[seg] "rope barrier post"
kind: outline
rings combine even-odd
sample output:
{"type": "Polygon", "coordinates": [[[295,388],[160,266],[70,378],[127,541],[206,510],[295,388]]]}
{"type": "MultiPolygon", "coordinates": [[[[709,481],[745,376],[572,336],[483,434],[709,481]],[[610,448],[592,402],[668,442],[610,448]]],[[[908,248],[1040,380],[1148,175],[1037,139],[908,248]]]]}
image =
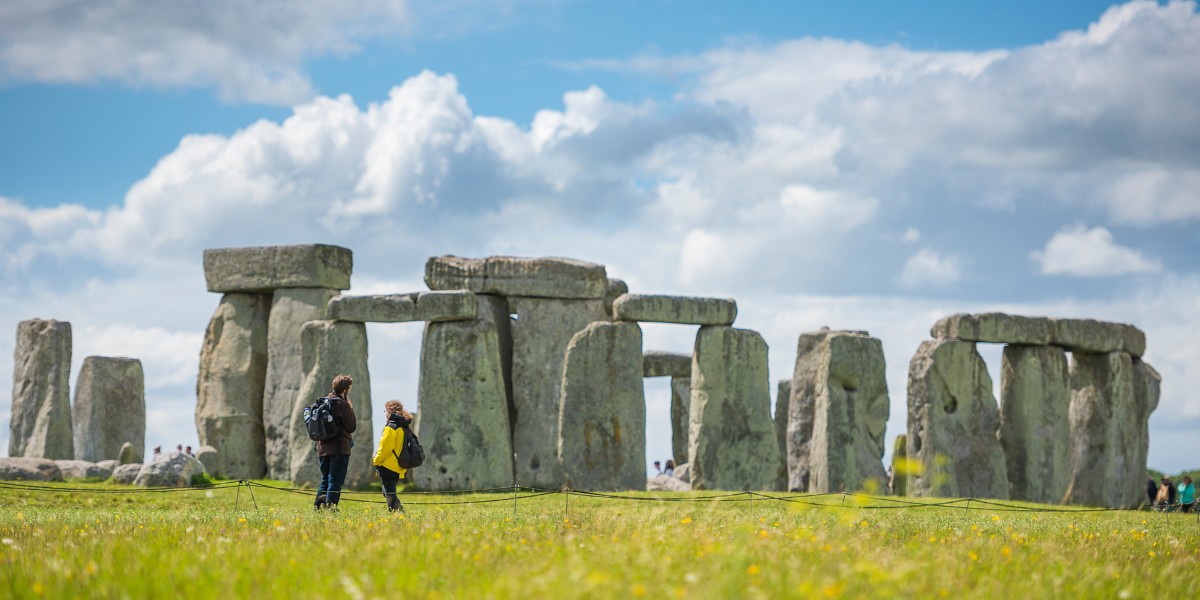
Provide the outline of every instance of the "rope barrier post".
{"type": "Polygon", "coordinates": [[[237,510],[239,499],[240,501],[240,490],[242,486],[240,480],[237,486],[236,485],[237,488],[235,498],[235,511],[237,510]]]}
{"type": "Polygon", "coordinates": [[[513,489],[513,518],[515,523],[517,516],[517,495],[519,488],[519,484],[514,484],[513,489]]]}
{"type": "Polygon", "coordinates": [[[564,520],[569,522],[569,507],[570,487],[564,487],[561,491],[564,496],[564,520]]]}
{"type": "Polygon", "coordinates": [[[969,513],[970,507],[971,498],[967,497],[966,502],[964,509],[964,514],[969,513]]]}
{"type": "Polygon", "coordinates": [[[846,497],[846,492],[843,492],[842,495],[841,502],[841,506],[845,507],[844,506],[844,505],[846,497]]]}
{"type": "Polygon", "coordinates": [[[258,509],[257,503],[255,497],[253,493],[253,489],[251,483],[247,481],[244,481],[250,495],[254,504],[255,509],[256,513],[258,509]]]}

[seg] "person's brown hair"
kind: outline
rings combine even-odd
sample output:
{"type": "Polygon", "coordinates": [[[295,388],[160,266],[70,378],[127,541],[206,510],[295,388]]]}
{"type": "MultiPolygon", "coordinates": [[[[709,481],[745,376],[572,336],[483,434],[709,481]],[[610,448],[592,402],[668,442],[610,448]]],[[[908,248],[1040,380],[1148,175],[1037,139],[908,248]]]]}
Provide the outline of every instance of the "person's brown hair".
{"type": "Polygon", "coordinates": [[[345,397],[346,393],[354,382],[349,375],[342,374],[335,377],[332,383],[332,389],[333,393],[341,397],[345,397]]]}
{"type": "Polygon", "coordinates": [[[411,421],[413,417],[409,412],[405,410],[402,403],[398,400],[390,400],[385,403],[385,411],[389,416],[393,414],[399,414],[411,421]]]}

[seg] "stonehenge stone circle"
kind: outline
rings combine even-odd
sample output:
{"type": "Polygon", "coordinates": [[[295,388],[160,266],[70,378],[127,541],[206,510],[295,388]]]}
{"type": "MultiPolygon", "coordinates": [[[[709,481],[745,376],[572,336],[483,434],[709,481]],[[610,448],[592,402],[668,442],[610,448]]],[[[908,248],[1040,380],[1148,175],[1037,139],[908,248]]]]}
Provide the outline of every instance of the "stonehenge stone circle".
{"type": "Polygon", "coordinates": [[[992,389],[992,381],[974,343],[943,338],[922,343],[910,363],[908,387],[908,458],[920,464],[919,472],[910,475],[907,484],[909,496],[964,497],[1007,499],[1009,490],[1004,452],[998,441],[999,411],[992,389]]]}
{"type": "Polygon", "coordinates": [[[118,457],[124,443],[131,443],[137,456],[142,453],[145,445],[146,413],[144,393],[144,378],[141,361],[137,359],[90,356],[84,359],[77,379],[72,417],[74,436],[74,457],[79,460],[94,462],[118,457]]]}
{"type": "Polygon", "coordinates": [[[352,252],[345,248],[319,244],[213,249],[204,251],[204,268],[208,291],[221,293],[236,292],[270,293],[279,288],[324,288],[340,290],[349,289],[352,266],[352,252]]]}
{"type": "Polygon", "coordinates": [[[736,301],[728,299],[659,295],[625,294],[613,301],[613,310],[614,320],[623,321],[654,322],[699,325],[733,325],[737,312],[736,301]]]}
{"type": "Polygon", "coordinates": [[[433,322],[475,320],[478,308],[475,294],[468,291],[434,291],[404,294],[357,296],[340,296],[329,301],[329,318],[335,320],[365,322],[409,322],[418,321],[433,322]]]}
{"type": "Polygon", "coordinates": [[[629,322],[594,322],[573,336],[567,348],[562,383],[558,452],[565,483],[573,489],[598,491],[641,490],[646,487],[645,422],[645,400],[643,388],[642,334],[639,325],[629,322]]]}
{"type": "Polygon", "coordinates": [[[0,481],[22,480],[27,481],[63,481],[63,475],[54,460],[38,457],[0,457],[0,481]]]}
{"type": "Polygon", "coordinates": [[[689,431],[691,388],[691,380],[690,375],[686,377],[671,377],[671,405],[670,409],[672,438],[672,457],[677,463],[687,460],[689,444],[689,431]]]}
{"type": "Polygon", "coordinates": [[[807,444],[808,493],[819,493],[884,489],[888,482],[882,462],[884,451],[884,431],[889,413],[889,405],[882,343],[862,332],[832,331],[826,329],[812,334],[799,346],[792,387],[801,405],[811,405],[812,432],[807,444]]]}
{"type": "Polygon", "coordinates": [[[513,484],[513,461],[502,340],[510,336],[507,304],[504,299],[494,296],[479,296],[477,303],[472,294],[472,304],[477,306],[477,317],[469,321],[430,322],[426,325],[422,344],[418,398],[423,418],[418,432],[427,454],[423,467],[410,472],[415,483],[423,490],[457,490],[505,487],[513,484]]]}
{"type": "MultiPolygon", "coordinates": [[[[290,430],[292,413],[303,377],[301,366],[301,328],[305,322],[326,318],[328,302],[339,294],[338,290],[326,288],[282,288],[274,290],[268,322],[267,347],[267,366],[264,386],[262,415],[265,443],[265,455],[268,477],[277,480],[290,480],[290,430]]],[[[210,472],[217,472],[217,457],[214,453],[204,464],[210,472]]]]}
{"type": "Polygon", "coordinates": [[[426,263],[425,280],[430,290],[468,290],[474,293],[524,297],[568,299],[603,299],[608,288],[605,266],[573,259],[555,258],[491,257],[480,259],[472,259],[454,256],[431,257],[426,263]]]}
{"type": "Polygon", "coordinates": [[[69,386],[69,375],[71,366],[72,336],[70,323],[63,321],[32,319],[18,323],[13,366],[13,385],[8,456],[13,457],[28,457],[54,459],[73,459],[74,455],[69,386]]]}
{"type": "Polygon", "coordinates": [[[1095,353],[1073,352],[1070,368],[1072,394],[1069,414],[1071,438],[1071,473],[1065,498],[1067,503],[1114,508],[1137,506],[1144,490],[1145,464],[1134,464],[1140,447],[1141,424],[1135,393],[1135,379],[1132,357],[1124,352],[1095,353]]]}
{"type": "MultiPolygon", "coordinates": [[[[355,450],[351,454],[345,485],[352,488],[373,480],[375,475],[371,464],[374,452],[374,430],[370,380],[367,361],[367,340],[365,324],[356,322],[319,320],[305,323],[301,330],[301,371],[304,375],[292,412],[290,439],[291,482],[296,485],[316,485],[320,480],[320,472],[314,445],[309,438],[303,419],[303,410],[315,400],[330,393],[333,379],[340,374],[350,375],[354,382],[350,395],[352,405],[356,418],[356,429],[352,435],[355,450]]],[[[228,462],[221,447],[217,447],[219,464],[228,462]]]]}
{"type": "Polygon", "coordinates": [[[267,366],[268,315],[270,309],[271,295],[226,292],[209,323],[200,357],[195,420],[200,444],[212,446],[218,450],[221,459],[212,474],[225,477],[253,479],[262,477],[266,472],[265,443],[263,420],[263,398],[267,366]]]}
{"type": "Polygon", "coordinates": [[[643,377],[649,378],[670,376],[690,378],[692,361],[691,355],[654,351],[646,351],[643,356],[643,377]]]}
{"type": "Polygon", "coordinates": [[[950,338],[965,341],[972,341],[1029,345],[1048,345],[1053,342],[1055,325],[1049,318],[1016,316],[1001,313],[986,313],[984,314],[955,314],[939,320],[931,329],[931,335],[935,338],[950,338]]]}
{"type": "Polygon", "coordinates": [[[520,485],[554,489],[561,485],[563,480],[557,456],[559,410],[565,353],[572,337],[594,321],[606,321],[602,299],[579,300],[523,297],[509,297],[509,313],[517,316],[511,321],[512,341],[511,400],[512,430],[516,483],[520,485]]]}
{"type": "Polygon", "coordinates": [[[626,294],[629,290],[626,282],[620,279],[609,278],[607,281],[607,287],[603,298],[606,315],[611,319],[613,315],[613,302],[622,295],[626,294]]]}
{"type": "Polygon", "coordinates": [[[1010,345],[1003,350],[1001,373],[1001,395],[1000,442],[1005,452],[1010,499],[1044,503],[1058,503],[1066,490],[1070,474],[1070,419],[1071,390],[1067,355],[1061,347],[1010,345]]]}
{"type": "Polygon", "coordinates": [[[689,459],[692,489],[769,490],[775,485],[779,458],[771,418],[766,343],[758,332],[723,326],[702,326],[697,334],[693,356],[689,441],[689,459]]]}
{"type": "Polygon", "coordinates": [[[780,457],[779,466],[779,474],[777,478],[775,490],[786,491],[788,482],[787,447],[787,431],[788,409],[790,404],[792,380],[788,379],[778,380],[776,399],[773,420],[777,445],[780,457]]]}

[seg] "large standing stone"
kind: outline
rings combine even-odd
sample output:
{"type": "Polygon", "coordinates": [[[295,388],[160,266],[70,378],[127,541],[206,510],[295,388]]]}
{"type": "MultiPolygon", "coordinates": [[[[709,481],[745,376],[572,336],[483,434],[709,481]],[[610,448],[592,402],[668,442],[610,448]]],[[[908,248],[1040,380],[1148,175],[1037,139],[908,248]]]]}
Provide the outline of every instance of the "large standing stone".
{"type": "Polygon", "coordinates": [[[689,444],[689,432],[691,385],[690,375],[686,377],[671,377],[671,405],[672,457],[677,464],[687,460],[689,444]]]}
{"type": "Polygon", "coordinates": [[[894,441],[890,485],[891,494],[895,496],[907,496],[907,480],[910,474],[911,469],[907,453],[907,436],[904,434],[899,434],[894,441]]]}
{"type": "Polygon", "coordinates": [[[352,266],[352,252],[348,249],[329,245],[310,244],[302,245],[211,249],[204,251],[204,269],[209,292],[247,292],[270,293],[277,288],[328,288],[342,290],[349,289],[352,266]]]}
{"type": "Polygon", "coordinates": [[[1068,362],[1065,351],[1058,347],[1009,345],[1003,351],[1001,374],[1001,416],[1000,441],[1005,453],[1011,499],[1043,503],[1060,502],[1067,487],[1070,470],[1070,428],[1069,413],[1071,398],[1068,362]]]}
{"type": "MultiPolygon", "coordinates": [[[[290,480],[290,440],[291,418],[297,395],[304,376],[301,366],[301,327],[308,321],[324,319],[329,301],[338,294],[337,290],[322,288],[287,288],[275,290],[272,298],[267,339],[267,366],[263,396],[263,422],[267,476],[273,480],[290,480]]],[[[211,471],[218,458],[213,455],[205,464],[211,471]]]]}
{"type": "Polygon", "coordinates": [[[771,417],[766,343],[757,332],[724,326],[704,326],[697,333],[693,358],[689,445],[692,489],[769,490],[775,485],[779,458],[771,417]]]}
{"type": "Polygon", "coordinates": [[[32,457],[52,459],[70,459],[74,457],[69,384],[69,374],[71,366],[72,336],[70,323],[63,321],[33,319],[20,322],[17,327],[13,369],[13,386],[8,454],[12,457],[32,457]]]}
{"type": "Polygon", "coordinates": [[[124,443],[131,443],[139,463],[144,452],[146,419],[143,369],[139,359],[91,356],[84,359],[77,380],[73,410],[74,448],[76,459],[94,462],[118,457],[124,443]]]}
{"type": "Polygon", "coordinates": [[[908,457],[921,465],[908,481],[908,492],[910,496],[965,497],[1008,499],[1008,484],[1004,454],[998,440],[999,412],[986,366],[976,350],[975,343],[948,339],[939,339],[922,343],[910,363],[908,387],[908,457]]]}
{"type": "Polygon", "coordinates": [[[491,257],[482,259],[472,259],[453,256],[431,257],[426,263],[425,280],[431,290],[454,290],[465,289],[476,293],[526,297],[572,299],[603,299],[609,286],[604,266],[574,259],[552,258],[491,257]]]}
{"type": "Polygon", "coordinates": [[[1070,371],[1072,394],[1069,417],[1071,438],[1071,474],[1064,500],[1069,503],[1112,508],[1136,506],[1143,490],[1145,464],[1136,465],[1141,433],[1140,417],[1135,395],[1134,370],[1131,355],[1121,352],[1097,354],[1073,352],[1070,371]]]}
{"type": "Polygon", "coordinates": [[[121,446],[117,454],[116,462],[120,465],[138,463],[142,463],[144,459],[144,444],[136,449],[131,442],[124,442],[121,446]]]}
{"type": "Polygon", "coordinates": [[[776,490],[786,491],[788,478],[787,455],[786,441],[787,433],[788,408],[790,404],[792,379],[778,380],[774,414],[774,426],[777,446],[779,450],[780,459],[779,464],[779,473],[776,483],[776,490]]]}
{"type": "Polygon", "coordinates": [[[799,338],[797,346],[797,360],[794,366],[785,432],[785,462],[788,472],[787,491],[809,492],[810,480],[810,465],[809,461],[815,412],[815,403],[818,392],[816,387],[820,362],[811,359],[817,355],[817,349],[825,340],[829,332],[827,327],[818,332],[804,333],[799,338]]]}
{"type": "Polygon", "coordinates": [[[470,291],[457,290],[453,291],[436,291],[386,295],[342,296],[333,299],[329,304],[329,319],[366,322],[409,322],[418,321],[435,322],[473,320],[477,313],[476,295],[470,291]]]}
{"type": "Polygon", "coordinates": [[[512,446],[502,341],[510,337],[507,301],[496,296],[479,296],[477,318],[473,320],[427,324],[425,329],[421,357],[421,371],[418,396],[422,416],[419,435],[426,452],[426,462],[421,467],[410,472],[416,484],[426,490],[484,489],[511,486],[513,482],[512,446]]]}
{"type": "Polygon", "coordinates": [[[607,285],[603,300],[606,314],[611,320],[613,313],[613,304],[616,299],[622,295],[628,293],[628,285],[622,279],[608,278],[607,285]]]}
{"type": "Polygon", "coordinates": [[[702,325],[730,325],[734,322],[737,312],[736,302],[732,299],[636,294],[626,294],[614,300],[613,307],[614,320],[702,325]]]}
{"type": "Polygon", "coordinates": [[[614,323],[596,322],[574,335],[567,349],[562,386],[558,453],[567,486],[581,490],[640,490],[646,487],[645,428],[645,400],[643,386],[642,333],[637,323],[621,322],[614,323]]]}
{"type": "Polygon", "coordinates": [[[512,370],[512,406],[511,410],[516,483],[525,486],[557,489],[563,482],[557,454],[559,432],[558,418],[565,352],[572,337],[592,322],[606,320],[602,300],[572,300],[514,297],[509,299],[509,311],[516,315],[511,324],[513,341],[512,370]]]}
{"type": "Polygon", "coordinates": [[[1131,325],[1119,323],[1104,322],[1088,319],[1051,319],[1055,326],[1052,343],[1069,349],[1076,352],[1095,353],[1124,352],[1138,358],[1144,354],[1146,343],[1144,332],[1131,325]]]}
{"type": "Polygon", "coordinates": [[[813,394],[812,434],[808,451],[809,483],[806,492],[818,493],[885,489],[888,483],[883,463],[885,426],[890,413],[882,343],[862,332],[824,331],[816,333],[823,338],[798,355],[793,387],[798,387],[802,394],[813,394]],[[810,376],[816,380],[806,382],[800,378],[810,376]]]}
{"type": "Polygon", "coordinates": [[[263,395],[267,366],[268,315],[271,299],[270,295],[230,293],[224,295],[208,326],[200,358],[195,419],[200,444],[214,446],[220,453],[221,459],[214,469],[214,475],[232,478],[258,479],[266,473],[265,446],[263,423],[263,395]]]}
{"type": "Polygon", "coordinates": [[[1051,343],[1054,331],[1054,324],[1049,318],[1016,316],[1002,313],[986,313],[982,314],[956,314],[939,320],[931,329],[931,335],[936,338],[951,338],[963,341],[975,341],[995,343],[1033,345],[1046,345],[1051,343]]]}
{"type": "MultiPolygon", "coordinates": [[[[350,487],[360,486],[377,479],[372,468],[372,459],[375,451],[373,419],[366,330],[364,323],[317,320],[305,323],[301,330],[302,361],[301,370],[304,375],[293,409],[290,433],[291,482],[297,485],[316,485],[320,480],[320,472],[314,444],[309,438],[303,419],[303,410],[315,400],[330,393],[333,379],[340,374],[350,375],[354,382],[350,395],[356,418],[356,431],[352,434],[353,446],[345,484],[350,487]]],[[[219,462],[225,462],[224,456],[218,455],[219,462]]]]}
{"type": "MultiPolygon", "coordinates": [[[[1132,469],[1136,473],[1146,473],[1149,439],[1149,432],[1148,421],[1152,413],[1157,407],[1159,402],[1161,389],[1161,375],[1150,365],[1138,359],[1133,359],[1134,379],[1134,396],[1138,414],[1137,431],[1138,438],[1133,459],[1132,469]]],[[[1139,505],[1142,501],[1140,489],[1137,496],[1131,496],[1129,506],[1139,505]]]]}

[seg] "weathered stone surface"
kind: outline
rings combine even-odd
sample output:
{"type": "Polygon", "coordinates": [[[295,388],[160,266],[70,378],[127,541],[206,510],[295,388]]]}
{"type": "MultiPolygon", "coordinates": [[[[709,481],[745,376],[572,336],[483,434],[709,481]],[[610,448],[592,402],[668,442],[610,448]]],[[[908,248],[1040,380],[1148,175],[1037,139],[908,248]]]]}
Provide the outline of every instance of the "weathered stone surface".
{"type": "Polygon", "coordinates": [[[17,328],[13,367],[13,386],[8,454],[13,457],[28,457],[58,459],[70,459],[74,457],[69,388],[69,374],[71,366],[72,336],[70,323],[63,321],[33,319],[20,322],[17,328]]]}
{"type": "Polygon", "coordinates": [[[949,338],[964,341],[1030,345],[1046,345],[1051,343],[1055,326],[1051,320],[1043,317],[1029,317],[1010,315],[1002,313],[985,313],[983,314],[955,314],[939,320],[931,329],[931,335],[936,338],[949,338]]]}
{"type": "Polygon", "coordinates": [[[820,362],[812,359],[818,355],[817,350],[825,341],[830,329],[824,327],[821,331],[801,334],[797,347],[797,360],[794,366],[785,435],[785,447],[786,455],[783,461],[788,468],[788,491],[807,492],[810,485],[810,468],[809,459],[813,430],[815,403],[818,392],[816,385],[819,380],[818,373],[820,362]]]}
{"type": "Polygon", "coordinates": [[[200,443],[217,448],[222,459],[212,474],[224,477],[252,479],[262,478],[266,472],[263,401],[267,364],[268,316],[271,300],[270,295],[229,293],[224,295],[208,326],[200,359],[195,420],[200,443]]]}
{"type": "Polygon", "coordinates": [[[795,377],[792,386],[800,388],[802,394],[813,394],[813,423],[808,455],[809,477],[808,492],[817,493],[848,491],[878,491],[888,484],[883,462],[885,426],[890,413],[883,352],[880,340],[861,333],[840,331],[822,331],[824,338],[803,354],[798,353],[796,373],[816,377],[812,382],[795,377]]]}
{"type": "Polygon", "coordinates": [[[431,290],[454,290],[465,289],[476,293],[539,298],[580,299],[602,299],[609,287],[604,266],[574,259],[549,257],[543,258],[499,257],[472,259],[454,256],[431,257],[426,263],[425,280],[431,290]]]}
{"type": "Polygon", "coordinates": [[[118,451],[116,460],[119,465],[138,463],[143,462],[144,457],[140,455],[144,452],[141,448],[137,448],[130,442],[123,443],[118,451]]]}
{"type": "Polygon", "coordinates": [[[195,454],[195,458],[205,466],[206,472],[209,472],[208,467],[209,464],[218,464],[218,454],[216,449],[211,446],[205,445],[198,448],[195,454]]]}
{"type": "Polygon", "coordinates": [[[775,485],[779,457],[771,418],[766,343],[757,332],[724,326],[704,326],[697,333],[693,358],[689,445],[692,489],[769,490],[775,485]]]}
{"type": "Polygon", "coordinates": [[[1058,503],[1066,492],[1070,471],[1070,427],[1069,414],[1071,395],[1068,362],[1065,351],[1058,347],[1009,345],[1004,349],[1001,370],[1001,413],[1000,442],[1005,452],[1010,499],[1044,503],[1058,503]]]}
{"type": "Polygon", "coordinates": [[[671,404],[672,458],[678,462],[687,460],[689,443],[690,400],[691,396],[691,380],[689,375],[688,377],[671,377],[671,404]]]}
{"type": "Polygon", "coordinates": [[[920,465],[919,472],[910,477],[907,484],[909,496],[966,497],[1008,499],[1008,484],[1004,454],[997,438],[999,412],[986,366],[976,350],[975,343],[948,339],[939,339],[923,342],[910,362],[908,389],[908,457],[920,465]]]}
{"type": "Polygon", "coordinates": [[[734,322],[737,312],[736,302],[732,299],[638,294],[626,294],[613,301],[613,319],[621,321],[654,322],[699,325],[730,325],[734,322]]]}
{"type": "Polygon", "coordinates": [[[436,322],[474,320],[478,308],[475,293],[463,290],[437,291],[386,295],[340,296],[329,302],[329,319],[363,322],[410,322],[417,321],[436,322]]]}
{"type": "Polygon", "coordinates": [[[1141,425],[1135,390],[1134,368],[1130,354],[1119,352],[1099,354],[1073,352],[1070,370],[1072,396],[1069,414],[1071,441],[1071,474],[1064,499],[1067,503],[1114,508],[1137,506],[1144,490],[1145,464],[1135,464],[1140,446],[1141,425]]]}
{"type": "Polygon", "coordinates": [[[643,354],[643,377],[661,377],[665,376],[690,378],[692,359],[690,354],[680,354],[657,351],[648,351],[643,354]]]}
{"type": "Polygon", "coordinates": [[[1146,344],[1145,334],[1134,326],[1126,324],[1105,322],[1088,319],[1052,319],[1055,327],[1052,343],[1069,349],[1075,352],[1097,353],[1124,352],[1136,357],[1143,356],[1146,344]]]}
{"type": "Polygon", "coordinates": [[[212,249],[204,250],[204,267],[208,292],[246,292],[269,293],[278,288],[327,288],[341,290],[349,289],[353,261],[350,249],[320,244],[212,249]]]}
{"type": "MultiPolygon", "coordinates": [[[[1132,461],[1133,472],[1146,473],[1149,438],[1148,420],[1158,405],[1160,397],[1162,377],[1151,365],[1138,359],[1133,359],[1134,379],[1134,397],[1138,420],[1136,429],[1138,438],[1135,446],[1132,461]]],[[[1129,498],[1128,506],[1140,504],[1143,500],[1139,490],[1138,496],[1129,498]]]]}
{"type": "Polygon", "coordinates": [[[567,348],[562,385],[558,453],[566,484],[574,489],[603,491],[622,490],[640,490],[646,487],[645,400],[643,386],[642,336],[640,327],[635,323],[594,322],[573,336],[567,348]]]}
{"type": "Polygon", "coordinates": [[[109,474],[105,476],[111,476],[114,469],[119,466],[118,460],[113,459],[112,459],[95,462],[97,468],[104,469],[109,474]]]}
{"type": "Polygon", "coordinates": [[[909,461],[907,455],[907,435],[901,434],[894,439],[890,485],[891,494],[895,496],[907,496],[907,480],[910,473],[909,461]]]}
{"type": "Polygon", "coordinates": [[[118,455],[123,443],[131,443],[136,451],[145,447],[146,414],[144,392],[144,377],[140,359],[91,356],[84,359],[77,380],[72,417],[75,459],[87,461],[110,459],[118,455]]]}
{"type": "Polygon", "coordinates": [[[690,483],[691,471],[689,463],[684,463],[676,466],[674,473],[674,477],[688,484],[690,489],[690,483]]]}
{"type": "Polygon", "coordinates": [[[64,479],[106,479],[111,475],[113,468],[106,468],[98,463],[84,460],[56,460],[54,462],[61,472],[64,479]]]}
{"type": "Polygon", "coordinates": [[[792,383],[791,379],[778,380],[773,422],[775,431],[776,443],[780,454],[779,469],[775,490],[786,491],[788,481],[787,450],[786,446],[787,434],[788,408],[790,404],[791,390],[792,383]]]}
{"type": "Polygon", "coordinates": [[[132,464],[126,464],[117,466],[113,471],[111,478],[115,483],[126,485],[133,484],[144,465],[141,463],[136,463],[132,464]]]}
{"type": "MultiPolygon", "coordinates": [[[[267,472],[269,479],[290,480],[290,434],[292,413],[304,374],[301,369],[301,328],[305,322],[325,319],[328,301],[338,295],[339,291],[325,288],[290,288],[276,290],[272,298],[267,337],[267,366],[264,385],[262,414],[267,472]]],[[[215,454],[204,463],[210,472],[216,472],[219,465],[215,454]]]]}
{"type": "Polygon", "coordinates": [[[653,491],[684,492],[691,489],[690,484],[685,481],[666,475],[657,475],[647,480],[646,485],[646,491],[653,491]]]}
{"type": "Polygon", "coordinates": [[[619,279],[609,278],[607,281],[607,285],[603,300],[606,314],[610,319],[613,315],[613,302],[622,295],[628,293],[628,285],[623,280],[619,279]]]}
{"type": "Polygon", "coordinates": [[[186,487],[190,485],[193,476],[205,472],[204,466],[193,457],[177,451],[170,451],[162,454],[154,461],[143,465],[132,484],[143,487],[186,487]]]}
{"type": "MultiPolygon", "coordinates": [[[[301,367],[304,376],[293,408],[290,433],[290,477],[293,484],[314,486],[320,482],[320,472],[314,445],[309,438],[303,419],[303,410],[317,399],[330,393],[333,379],[340,374],[350,375],[354,382],[350,396],[357,423],[352,438],[354,443],[345,484],[351,488],[377,479],[371,464],[374,453],[374,433],[370,378],[368,370],[366,329],[363,323],[318,320],[305,323],[301,331],[302,362],[301,367]]],[[[219,462],[226,462],[225,457],[219,456],[219,462]]]]}
{"type": "Polygon", "coordinates": [[[418,395],[423,418],[418,432],[426,452],[426,460],[423,466],[410,472],[417,486],[426,490],[455,490],[503,487],[513,485],[513,471],[511,435],[501,340],[509,338],[509,319],[506,301],[501,297],[480,295],[477,304],[477,318],[473,320],[426,324],[422,346],[420,380],[418,395]]]}
{"type": "Polygon", "coordinates": [[[53,460],[39,457],[0,457],[0,481],[20,480],[31,481],[63,481],[63,476],[60,470],[53,460]]]}
{"type": "Polygon", "coordinates": [[[516,481],[519,485],[556,489],[564,482],[557,456],[559,408],[565,352],[573,335],[595,321],[606,321],[602,300],[577,300],[513,297],[508,299],[510,314],[517,316],[511,323],[513,346],[511,382],[512,388],[510,415],[512,423],[516,481]]]}

